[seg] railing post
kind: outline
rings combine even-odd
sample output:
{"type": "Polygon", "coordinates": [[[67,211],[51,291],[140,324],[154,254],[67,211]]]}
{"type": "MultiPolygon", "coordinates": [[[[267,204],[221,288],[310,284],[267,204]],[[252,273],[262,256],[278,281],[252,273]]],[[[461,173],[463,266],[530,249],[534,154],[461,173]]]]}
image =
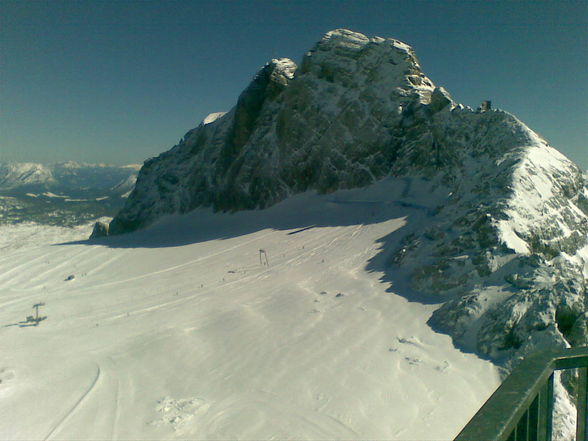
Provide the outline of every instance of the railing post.
{"type": "Polygon", "coordinates": [[[576,401],[577,413],[576,441],[586,441],[586,416],[588,385],[588,368],[582,367],[578,369],[579,379],[578,384],[577,403],[576,401]]]}
{"type": "Polygon", "coordinates": [[[528,423],[527,436],[528,440],[537,441],[538,437],[539,429],[539,412],[540,394],[538,393],[528,410],[528,423]]]}
{"type": "Polygon", "coordinates": [[[552,373],[549,378],[547,386],[548,391],[547,392],[547,402],[548,406],[547,421],[547,440],[552,441],[553,430],[553,419],[554,397],[554,373],[552,373]]]}
{"type": "Polygon", "coordinates": [[[537,440],[540,441],[551,441],[552,427],[553,396],[553,372],[539,391],[538,427],[537,440]]]}

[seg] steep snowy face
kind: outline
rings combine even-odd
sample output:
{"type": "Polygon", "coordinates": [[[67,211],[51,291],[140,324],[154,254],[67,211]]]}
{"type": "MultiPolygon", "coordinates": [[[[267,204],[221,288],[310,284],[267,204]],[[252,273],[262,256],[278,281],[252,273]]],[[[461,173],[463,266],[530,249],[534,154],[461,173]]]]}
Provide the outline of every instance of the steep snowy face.
{"type": "Polygon", "coordinates": [[[400,141],[408,127],[416,124],[420,114],[432,114],[455,104],[446,92],[436,88],[422,72],[411,48],[398,40],[368,37],[346,30],[328,32],[303,59],[299,69],[290,59],[275,59],[265,66],[239,98],[235,108],[221,117],[208,118],[199,127],[187,133],[181,143],[168,152],[146,162],[140,174],[135,191],[110,227],[113,234],[134,230],[152,222],[163,214],[189,211],[199,206],[212,206],[218,210],[236,210],[268,207],[294,193],[315,189],[323,192],[366,185],[390,173],[400,148],[400,141]]]}
{"type": "MultiPolygon", "coordinates": [[[[424,225],[413,225],[390,257],[390,273],[407,275],[414,290],[436,295],[443,306],[433,314],[432,324],[452,335],[461,346],[497,359],[516,360],[513,356],[526,353],[537,347],[552,345],[563,347],[588,344],[585,297],[588,271],[588,190],[580,169],[512,116],[499,112],[487,112],[481,115],[484,127],[495,128],[484,132],[482,144],[476,141],[476,124],[472,125],[471,137],[460,148],[460,141],[453,138],[452,158],[459,158],[458,165],[444,169],[436,176],[449,185],[447,197],[441,201],[424,225]]],[[[451,128],[446,120],[440,127],[451,128]]]]}
{"type": "Polygon", "coordinates": [[[330,83],[339,85],[347,89],[361,90],[365,94],[367,88],[372,95],[380,95],[382,99],[391,98],[390,93],[403,98],[417,93],[423,102],[428,102],[434,87],[433,83],[422,73],[420,66],[411,47],[397,40],[378,37],[369,38],[362,34],[343,29],[339,29],[327,33],[317,45],[305,55],[301,67],[300,74],[311,73],[318,79],[323,79],[330,83]]]}
{"type": "Polygon", "coordinates": [[[487,251],[488,275],[477,288],[470,291],[467,297],[472,307],[462,308],[453,301],[445,305],[438,313],[439,322],[447,324],[447,330],[456,335],[476,330],[476,349],[493,357],[505,356],[510,351],[525,353],[548,342],[561,347],[587,345],[588,341],[585,296],[588,289],[588,212],[586,183],[582,181],[578,169],[553,149],[532,147],[516,167],[513,182],[513,192],[500,215],[491,220],[503,249],[487,251]],[[496,303],[489,308],[482,303],[495,286],[502,286],[502,291],[513,295],[493,297],[496,303]],[[446,313],[451,310],[461,318],[461,323],[448,323],[446,313]]]}

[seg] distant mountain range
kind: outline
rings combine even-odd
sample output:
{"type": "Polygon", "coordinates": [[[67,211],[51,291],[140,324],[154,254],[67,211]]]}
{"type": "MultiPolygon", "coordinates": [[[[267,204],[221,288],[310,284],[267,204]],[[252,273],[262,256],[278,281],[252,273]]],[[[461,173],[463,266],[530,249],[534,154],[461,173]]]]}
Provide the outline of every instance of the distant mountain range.
{"type": "Polygon", "coordinates": [[[132,165],[118,166],[99,164],[89,164],[70,161],[48,165],[37,163],[20,163],[16,162],[0,163],[0,193],[16,193],[29,192],[38,193],[49,192],[71,196],[77,196],[98,194],[102,196],[115,194],[121,196],[128,192],[133,188],[140,165],[132,165]]]}
{"type": "Polygon", "coordinates": [[[22,163],[14,162],[0,163],[0,223],[31,222],[64,225],[74,225],[104,216],[112,216],[121,208],[134,186],[140,165],[117,166],[100,164],[88,164],[69,161],[47,165],[38,163],[22,163]]]}

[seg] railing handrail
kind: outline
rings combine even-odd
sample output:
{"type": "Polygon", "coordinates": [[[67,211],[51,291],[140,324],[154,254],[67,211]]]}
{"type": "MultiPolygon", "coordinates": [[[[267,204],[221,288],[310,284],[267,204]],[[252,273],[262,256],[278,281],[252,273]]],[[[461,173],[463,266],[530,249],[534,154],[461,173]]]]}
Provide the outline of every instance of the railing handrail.
{"type": "MultiPolygon", "coordinates": [[[[552,375],[555,370],[573,368],[588,368],[588,347],[576,347],[578,348],[539,351],[528,356],[516,367],[458,435],[454,441],[505,441],[515,429],[520,419],[527,411],[536,398],[543,396],[538,405],[544,411],[539,413],[541,419],[551,412],[553,389],[553,379],[552,375]]],[[[549,430],[551,425],[549,416],[547,421],[541,421],[549,430]]],[[[537,437],[546,441],[549,435],[537,437]]]]}

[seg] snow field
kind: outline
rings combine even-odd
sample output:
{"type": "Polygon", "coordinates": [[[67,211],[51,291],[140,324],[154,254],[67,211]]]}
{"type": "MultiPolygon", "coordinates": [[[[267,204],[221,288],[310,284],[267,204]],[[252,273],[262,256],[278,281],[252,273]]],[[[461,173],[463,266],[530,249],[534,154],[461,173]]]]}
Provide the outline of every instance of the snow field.
{"type": "Polygon", "coordinates": [[[450,337],[433,332],[426,323],[436,305],[423,305],[393,293],[395,287],[381,281],[382,271],[366,271],[366,265],[381,257],[380,239],[402,228],[406,222],[424,215],[421,209],[392,206],[384,196],[403,189],[389,182],[372,188],[340,192],[328,196],[299,195],[268,210],[218,215],[202,209],[185,216],[168,217],[148,230],[105,240],[3,248],[0,265],[0,439],[394,439],[399,440],[452,439],[500,382],[497,369],[492,364],[453,348],[450,337]],[[49,317],[37,326],[19,326],[38,301],[46,302],[40,313],[49,317]],[[259,249],[266,250],[270,265],[260,264],[259,249]]]}

